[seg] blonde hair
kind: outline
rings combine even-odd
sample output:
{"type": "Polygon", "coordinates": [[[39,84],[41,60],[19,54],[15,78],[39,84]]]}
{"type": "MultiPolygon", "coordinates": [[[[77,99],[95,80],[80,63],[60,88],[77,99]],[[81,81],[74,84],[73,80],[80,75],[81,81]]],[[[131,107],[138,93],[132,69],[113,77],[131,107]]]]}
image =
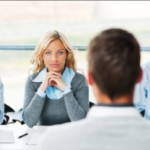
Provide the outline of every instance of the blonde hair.
{"type": "Polygon", "coordinates": [[[72,46],[71,45],[68,40],[64,34],[55,30],[51,31],[49,31],[44,34],[39,41],[39,42],[36,47],[31,57],[30,63],[34,65],[34,68],[30,69],[33,73],[40,72],[45,66],[43,59],[43,54],[49,43],[55,40],[61,40],[63,43],[66,49],[67,53],[67,55],[66,66],[74,70],[75,72],[76,70],[76,64],[74,55],[72,46]]]}

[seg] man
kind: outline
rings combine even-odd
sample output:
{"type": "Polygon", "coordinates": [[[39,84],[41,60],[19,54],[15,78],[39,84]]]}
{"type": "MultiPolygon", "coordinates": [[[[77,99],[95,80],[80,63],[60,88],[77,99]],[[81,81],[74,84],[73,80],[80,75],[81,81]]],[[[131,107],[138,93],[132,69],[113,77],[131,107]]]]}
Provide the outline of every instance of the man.
{"type": "Polygon", "coordinates": [[[88,52],[88,61],[89,67],[88,77],[89,83],[92,85],[93,91],[99,105],[92,107],[87,116],[86,119],[71,124],[57,125],[59,126],[49,127],[49,130],[45,133],[38,146],[38,150],[142,150],[150,150],[150,124],[144,120],[133,105],[133,93],[135,84],[141,80],[142,76],[142,72],[140,66],[140,49],[138,43],[132,34],[124,30],[120,29],[110,29],[104,31],[93,39],[90,44],[88,52]]]}
{"type": "Polygon", "coordinates": [[[3,121],[4,113],[4,108],[3,95],[3,84],[0,77],[0,125],[3,121]]]}
{"type": "Polygon", "coordinates": [[[150,62],[148,62],[142,65],[143,73],[143,77],[141,82],[137,84],[136,85],[134,92],[134,103],[137,108],[141,113],[144,117],[145,118],[150,121],[150,62]]]}

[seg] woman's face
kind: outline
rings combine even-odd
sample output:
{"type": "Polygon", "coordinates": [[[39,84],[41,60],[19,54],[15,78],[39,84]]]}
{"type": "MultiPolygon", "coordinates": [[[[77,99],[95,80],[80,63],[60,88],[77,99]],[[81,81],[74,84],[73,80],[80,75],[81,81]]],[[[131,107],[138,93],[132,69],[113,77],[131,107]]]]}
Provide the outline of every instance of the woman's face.
{"type": "Polygon", "coordinates": [[[66,48],[65,47],[61,40],[55,40],[51,42],[50,42],[45,51],[44,50],[43,58],[45,66],[48,68],[48,71],[53,71],[61,73],[63,72],[67,56],[66,48]]]}

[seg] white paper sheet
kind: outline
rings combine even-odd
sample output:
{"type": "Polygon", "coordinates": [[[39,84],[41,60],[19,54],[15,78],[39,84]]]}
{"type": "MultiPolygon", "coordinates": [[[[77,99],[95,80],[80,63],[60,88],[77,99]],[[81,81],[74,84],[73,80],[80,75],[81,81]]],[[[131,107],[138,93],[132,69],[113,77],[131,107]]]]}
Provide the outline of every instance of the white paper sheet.
{"type": "Polygon", "coordinates": [[[37,145],[39,141],[39,140],[41,137],[43,132],[36,132],[32,134],[32,135],[27,142],[27,145],[37,145]]]}
{"type": "Polygon", "coordinates": [[[10,131],[0,130],[0,143],[15,143],[13,132],[14,131],[10,131]]]}

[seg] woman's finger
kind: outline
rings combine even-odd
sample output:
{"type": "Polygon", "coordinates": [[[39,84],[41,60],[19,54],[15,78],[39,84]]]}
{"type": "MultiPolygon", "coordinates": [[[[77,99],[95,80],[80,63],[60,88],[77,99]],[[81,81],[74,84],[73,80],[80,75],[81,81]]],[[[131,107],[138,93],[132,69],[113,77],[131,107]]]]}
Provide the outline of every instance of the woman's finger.
{"type": "Polygon", "coordinates": [[[47,77],[48,79],[53,78],[61,78],[59,76],[53,75],[47,75],[47,77]]]}
{"type": "Polygon", "coordinates": [[[50,78],[49,81],[49,85],[55,86],[56,84],[57,86],[57,82],[56,78],[50,78]]]}
{"type": "Polygon", "coordinates": [[[52,71],[53,72],[48,72],[47,75],[53,75],[61,77],[61,73],[56,72],[52,71]]]}

